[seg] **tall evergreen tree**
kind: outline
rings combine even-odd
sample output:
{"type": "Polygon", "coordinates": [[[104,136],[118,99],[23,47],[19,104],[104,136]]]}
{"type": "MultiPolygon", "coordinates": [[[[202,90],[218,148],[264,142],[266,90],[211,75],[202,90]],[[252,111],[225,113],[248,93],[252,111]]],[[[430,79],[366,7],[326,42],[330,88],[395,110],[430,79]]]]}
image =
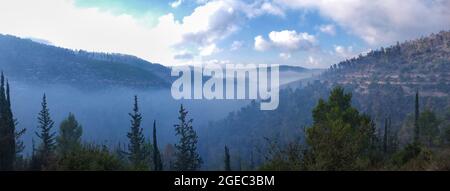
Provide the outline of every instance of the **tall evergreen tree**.
{"type": "Polygon", "coordinates": [[[5,79],[2,71],[0,78],[0,170],[14,170],[15,162],[20,153],[24,148],[23,142],[20,140],[20,136],[24,134],[25,130],[24,129],[16,133],[16,127],[17,123],[13,116],[11,108],[11,103],[9,83],[7,81],[5,89],[5,79]]]}
{"type": "Polygon", "coordinates": [[[202,163],[202,159],[197,152],[197,147],[198,137],[192,126],[193,119],[187,119],[187,115],[188,113],[182,104],[179,111],[179,124],[174,125],[176,131],[176,135],[179,136],[179,143],[175,145],[176,150],[176,160],[174,166],[175,170],[182,171],[193,171],[199,169],[202,163]]]}
{"type": "Polygon", "coordinates": [[[40,146],[38,148],[38,156],[41,163],[44,168],[48,168],[54,156],[55,146],[56,145],[55,136],[56,133],[52,131],[54,125],[54,121],[51,118],[49,110],[47,106],[47,104],[46,95],[44,94],[42,99],[42,103],[41,104],[42,108],[38,115],[38,121],[39,125],[38,126],[39,132],[36,132],[36,134],[41,140],[40,146]]]}
{"type": "Polygon", "coordinates": [[[350,170],[366,168],[368,164],[373,162],[376,151],[375,127],[369,116],[362,114],[355,108],[351,106],[352,93],[345,93],[343,88],[337,87],[332,90],[328,100],[320,99],[313,111],[313,126],[307,129],[308,156],[310,160],[307,168],[314,170],[350,170]]]}
{"type": "Polygon", "coordinates": [[[154,171],[162,171],[163,169],[163,165],[160,152],[158,146],[157,142],[156,127],[156,120],[154,120],[153,127],[153,161],[154,171]]]}
{"type": "Polygon", "coordinates": [[[7,108],[7,113],[9,124],[10,129],[14,132],[15,136],[15,148],[16,158],[20,158],[21,157],[20,153],[25,149],[25,146],[23,142],[20,138],[26,131],[26,129],[22,129],[18,131],[17,131],[16,127],[18,123],[17,124],[17,120],[13,117],[12,108],[11,110],[11,105],[10,88],[8,80],[6,83],[6,88],[7,108]]]}
{"type": "Polygon", "coordinates": [[[145,153],[144,149],[145,139],[143,133],[143,129],[139,126],[141,126],[142,117],[140,111],[139,113],[138,101],[138,97],[134,95],[134,101],[133,112],[129,114],[131,118],[131,125],[130,132],[128,132],[127,136],[129,140],[128,151],[128,157],[132,164],[133,164],[134,168],[139,169],[144,167],[145,165],[145,153]]]}
{"type": "Polygon", "coordinates": [[[64,155],[65,155],[81,146],[82,126],[79,124],[74,115],[75,114],[69,113],[69,115],[66,119],[61,122],[59,131],[59,135],[56,139],[58,145],[57,146],[59,154],[64,155]]]}
{"type": "Polygon", "coordinates": [[[224,167],[225,165],[224,170],[227,171],[231,171],[230,158],[229,150],[227,146],[225,146],[224,149],[225,149],[224,160],[224,167]]]}
{"type": "Polygon", "coordinates": [[[419,143],[420,139],[420,134],[419,119],[420,115],[419,108],[419,93],[417,89],[415,96],[415,110],[414,127],[414,143],[419,143]]]}

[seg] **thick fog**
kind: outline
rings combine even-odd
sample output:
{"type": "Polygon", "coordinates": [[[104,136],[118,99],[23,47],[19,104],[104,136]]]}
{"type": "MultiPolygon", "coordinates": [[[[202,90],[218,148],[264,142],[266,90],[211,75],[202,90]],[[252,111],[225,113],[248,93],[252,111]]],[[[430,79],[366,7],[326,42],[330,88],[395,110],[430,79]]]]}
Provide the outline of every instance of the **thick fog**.
{"type": "Polygon", "coordinates": [[[54,131],[58,131],[60,122],[71,112],[74,113],[77,119],[83,125],[83,140],[111,146],[127,143],[126,134],[130,127],[130,118],[128,113],[132,111],[133,101],[133,96],[138,94],[140,110],[143,116],[142,127],[146,136],[150,138],[153,120],[157,120],[158,137],[161,146],[170,143],[176,143],[174,127],[172,126],[177,123],[178,112],[180,104],[184,104],[189,112],[188,116],[194,119],[194,128],[199,131],[206,126],[209,121],[217,120],[223,118],[230,112],[238,109],[247,104],[248,100],[184,100],[178,101],[173,99],[169,89],[165,90],[155,90],[141,91],[130,89],[121,88],[110,90],[105,90],[91,91],[81,90],[62,85],[54,85],[42,87],[38,87],[25,84],[18,82],[10,82],[11,88],[12,106],[15,117],[18,121],[18,129],[26,128],[27,130],[22,139],[26,144],[26,151],[28,154],[31,150],[32,137],[38,144],[38,139],[35,133],[38,124],[37,117],[40,110],[43,93],[45,92],[52,119],[55,121],[54,131]]]}

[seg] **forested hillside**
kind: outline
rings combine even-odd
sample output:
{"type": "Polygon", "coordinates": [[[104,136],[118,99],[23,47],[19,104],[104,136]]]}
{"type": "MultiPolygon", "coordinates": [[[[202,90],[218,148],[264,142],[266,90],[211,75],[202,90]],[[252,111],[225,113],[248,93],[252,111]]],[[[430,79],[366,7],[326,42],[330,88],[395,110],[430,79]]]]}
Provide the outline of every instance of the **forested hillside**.
{"type": "Polygon", "coordinates": [[[450,91],[450,32],[441,32],[417,40],[409,41],[378,50],[369,52],[364,56],[360,55],[359,57],[344,61],[331,67],[330,70],[323,75],[322,81],[331,84],[338,84],[346,87],[352,90],[355,95],[356,101],[362,110],[370,114],[377,119],[381,119],[387,116],[391,116],[397,120],[402,120],[411,109],[409,102],[417,90],[419,91],[424,100],[421,104],[439,111],[445,110],[450,103],[449,97],[450,91]]]}
{"type": "MultiPolygon", "coordinates": [[[[391,134],[395,134],[396,138],[400,145],[407,145],[413,136],[412,117],[414,113],[414,103],[416,91],[420,93],[420,101],[418,105],[422,110],[431,111],[442,121],[447,121],[446,117],[450,107],[450,32],[441,32],[417,40],[409,41],[371,52],[353,59],[347,60],[333,66],[312,83],[293,86],[301,88],[294,90],[288,89],[280,93],[280,107],[275,111],[269,112],[259,111],[256,104],[250,105],[236,113],[232,113],[223,120],[210,124],[210,130],[205,136],[209,140],[215,140],[207,146],[210,153],[215,150],[217,146],[226,144],[236,146],[234,153],[247,161],[252,158],[260,161],[266,158],[265,154],[257,151],[266,148],[264,137],[274,140],[279,144],[284,145],[294,140],[304,142],[305,132],[304,128],[312,124],[312,111],[318,102],[319,98],[326,98],[333,87],[340,86],[344,87],[345,91],[352,93],[352,102],[361,112],[369,115],[374,123],[377,134],[383,135],[385,123],[389,119],[391,134]]],[[[445,131],[443,126],[439,126],[441,132],[445,131]]]]}
{"type": "Polygon", "coordinates": [[[116,54],[93,53],[84,51],[75,51],[34,42],[26,39],[22,39],[12,36],[0,35],[0,68],[11,76],[11,80],[16,80],[28,83],[33,83],[37,85],[53,84],[63,84],[81,88],[88,88],[92,89],[114,87],[147,88],[158,88],[170,86],[170,70],[162,65],[150,63],[141,59],[131,56],[116,54]]]}

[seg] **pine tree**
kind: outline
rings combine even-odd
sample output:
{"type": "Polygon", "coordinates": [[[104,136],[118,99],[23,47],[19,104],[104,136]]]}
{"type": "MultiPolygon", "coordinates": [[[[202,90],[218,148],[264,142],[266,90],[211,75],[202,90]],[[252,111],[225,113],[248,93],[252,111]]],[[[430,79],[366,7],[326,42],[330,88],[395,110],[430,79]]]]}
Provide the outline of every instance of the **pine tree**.
{"type": "Polygon", "coordinates": [[[59,154],[64,155],[65,155],[81,146],[82,126],[80,125],[79,124],[75,117],[72,113],[69,113],[69,115],[66,119],[62,121],[60,125],[59,136],[56,138],[58,149],[59,154]]]}
{"type": "Polygon", "coordinates": [[[153,161],[154,171],[162,171],[163,169],[163,163],[162,165],[161,155],[158,146],[157,142],[156,129],[156,119],[153,124],[153,161]]]}
{"type": "Polygon", "coordinates": [[[9,83],[7,81],[5,90],[5,79],[2,71],[0,78],[0,170],[14,170],[15,162],[19,156],[20,152],[22,152],[24,148],[23,142],[20,140],[20,136],[25,133],[25,129],[24,129],[16,133],[16,128],[17,122],[14,118],[11,108],[11,103],[9,83]]]}
{"type": "Polygon", "coordinates": [[[227,171],[231,171],[230,158],[229,150],[227,146],[225,146],[224,148],[225,150],[224,159],[225,169],[223,170],[227,171]]]}
{"type": "Polygon", "coordinates": [[[419,110],[419,93],[420,92],[416,91],[415,100],[415,113],[414,130],[414,143],[419,143],[420,139],[420,135],[419,118],[420,117],[419,110]]]}
{"type": "Polygon", "coordinates": [[[188,113],[182,104],[179,111],[179,119],[181,123],[174,125],[176,131],[176,135],[179,136],[179,143],[175,145],[176,151],[177,149],[176,156],[176,160],[174,166],[175,170],[182,171],[193,171],[199,169],[202,163],[201,158],[197,152],[197,147],[198,137],[192,126],[193,119],[186,119],[188,113]]]}
{"type": "Polygon", "coordinates": [[[345,170],[364,169],[376,159],[377,151],[377,140],[375,136],[375,125],[368,115],[362,114],[355,108],[351,106],[352,93],[344,93],[344,88],[337,87],[332,90],[328,100],[320,99],[317,105],[313,110],[313,125],[307,131],[308,156],[312,163],[307,166],[313,170],[345,170]]]}
{"type": "Polygon", "coordinates": [[[55,138],[55,132],[52,132],[54,122],[51,118],[47,104],[46,95],[44,94],[42,99],[42,103],[41,104],[42,108],[39,114],[38,115],[38,122],[39,124],[37,128],[41,131],[37,132],[36,133],[36,134],[41,140],[40,146],[38,148],[38,156],[41,163],[45,170],[47,167],[49,169],[54,156],[55,147],[56,143],[55,138]]]}
{"type": "Polygon", "coordinates": [[[145,154],[144,149],[145,139],[143,133],[143,129],[139,126],[141,126],[142,117],[140,111],[139,113],[138,101],[138,97],[134,95],[134,103],[133,112],[129,114],[131,118],[131,125],[130,132],[128,132],[127,136],[129,140],[128,151],[128,157],[135,169],[138,169],[143,168],[145,159],[145,154]]]}

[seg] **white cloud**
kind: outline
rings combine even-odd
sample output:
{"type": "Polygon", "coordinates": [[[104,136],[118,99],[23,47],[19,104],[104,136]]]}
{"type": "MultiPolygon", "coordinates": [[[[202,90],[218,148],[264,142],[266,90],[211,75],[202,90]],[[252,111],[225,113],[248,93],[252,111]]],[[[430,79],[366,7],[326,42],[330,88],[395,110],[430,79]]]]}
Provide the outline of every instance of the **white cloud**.
{"type": "Polygon", "coordinates": [[[254,40],[255,41],[254,44],[254,49],[258,51],[265,51],[269,49],[271,45],[270,44],[269,42],[264,39],[260,34],[259,36],[255,37],[254,40]]]}
{"type": "Polygon", "coordinates": [[[284,15],[281,9],[267,2],[261,3],[256,3],[248,4],[242,1],[236,0],[218,0],[214,1],[209,1],[196,8],[192,14],[183,18],[181,23],[180,30],[183,31],[183,37],[180,43],[181,46],[188,44],[193,44],[203,46],[212,44],[224,39],[235,32],[239,30],[242,24],[249,19],[266,14],[279,15],[284,15]]]}
{"type": "Polygon", "coordinates": [[[200,56],[211,56],[213,54],[217,53],[221,51],[221,49],[220,49],[215,45],[217,44],[212,44],[202,47],[199,48],[200,54],[200,56]]]}
{"type": "Polygon", "coordinates": [[[269,37],[272,42],[275,46],[285,50],[291,51],[295,51],[301,49],[303,50],[308,49],[312,47],[316,40],[314,36],[307,33],[298,33],[294,30],[285,30],[281,31],[273,31],[269,33],[269,37]]]}
{"type": "Polygon", "coordinates": [[[316,43],[316,39],[314,36],[307,33],[299,33],[294,30],[285,30],[281,31],[273,31],[269,33],[269,40],[264,39],[264,37],[260,35],[254,38],[254,49],[258,51],[266,51],[272,48],[276,48],[282,51],[279,55],[282,59],[286,60],[290,58],[292,52],[312,50],[316,43]]]}
{"type": "Polygon", "coordinates": [[[260,10],[260,11],[273,15],[284,17],[285,17],[285,14],[283,10],[279,7],[275,5],[268,2],[265,2],[261,5],[260,10]]]}
{"type": "Polygon", "coordinates": [[[346,47],[348,48],[341,46],[336,45],[334,46],[335,52],[339,57],[344,58],[349,58],[354,56],[353,49],[353,47],[352,46],[346,47]]]}
{"type": "Polygon", "coordinates": [[[171,3],[170,4],[171,7],[174,8],[178,8],[183,2],[183,0],[177,0],[171,3]]]}
{"type": "Polygon", "coordinates": [[[230,50],[233,51],[239,50],[239,49],[243,47],[244,43],[243,41],[233,41],[233,42],[230,47],[230,50]]]}
{"type": "MultiPolygon", "coordinates": [[[[214,54],[221,50],[217,43],[240,29],[243,24],[250,19],[264,14],[283,15],[281,9],[277,6],[264,1],[256,1],[251,3],[235,0],[189,0],[196,2],[199,6],[189,15],[180,20],[176,20],[173,14],[162,15],[154,26],[145,25],[145,18],[138,18],[125,14],[117,15],[107,11],[102,11],[96,8],[86,8],[76,7],[73,0],[44,0],[38,1],[17,0],[13,1],[0,1],[0,33],[10,34],[22,37],[29,37],[45,39],[59,46],[75,49],[83,49],[91,51],[116,52],[135,55],[150,61],[170,65],[182,64],[182,58],[189,58],[190,56],[180,54],[180,50],[190,50],[193,57],[214,54]]],[[[177,7],[187,0],[171,0],[170,6],[177,7]]]]}
{"type": "Polygon", "coordinates": [[[320,32],[334,36],[335,34],[336,36],[336,30],[334,25],[330,24],[328,25],[323,25],[319,27],[320,32]]]}
{"type": "MultiPolygon", "coordinates": [[[[135,55],[151,61],[169,65],[181,64],[179,52],[186,49],[199,50],[192,55],[211,55],[220,51],[217,42],[227,37],[239,29],[240,25],[252,16],[256,16],[252,13],[258,7],[235,0],[200,1],[200,6],[195,9],[192,14],[185,17],[180,21],[176,20],[173,14],[162,15],[155,26],[151,27],[145,24],[143,20],[125,14],[117,15],[94,8],[82,8],[74,6],[74,0],[44,0],[38,1],[16,0],[14,1],[0,1],[0,33],[10,34],[22,37],[29,37],[45,39],[59,46],[75,49],[83,49],[91,51],[116,52],[135,55]]],[[[184,0],[173,1],[174,7],[179,6],[184,0]]]]}
{"type": "Polygon", "coordinates": [[[441,30],[446,30],[450,29],[450,1],[446,0],[404,0],[400,1],[384,0],[363,1],[361,0],[273,0],[278,4],[293,9],[313,9],[318,10],[321,15],[335,21],[339,26],[360,37],[368,43],[373,45],[391,43],[417,37],[441,30]]]}
{"type": "Polygon", "coordinates": [[[32,37],[45,39],[59,46],[75,49],[84,49],[92,51],[113,52],[117,52],[135,55],[151,61],[170,65],[178,62],[174,58],[172,46],[182,39],[178,28],[178,23],[174,21],[174,16],[170,14],[160,17],[157,25],[151,28],[143,24],[138,20],[128,15],[116,15],[93,8],[79,8],[74,5],[73,1],[69,0],[42,0],[38,1],[18,0],[12,1],[0,1],[0,33],[10,34],[22,37],[32,37]]]}
{"type": "Polygon", "coordinates": [[[237,20],[239,19],[238,14],[234,7],[234,4],[226,1],[213,1],[205,4],[196,8],[192,14],[183,18],[180,28],[183,33],[183,38],[181,44],[189,44],[189,43],[202,46],[207,45],[214,43],[219,40],[223,39],[238,29],[237,20]]]}

